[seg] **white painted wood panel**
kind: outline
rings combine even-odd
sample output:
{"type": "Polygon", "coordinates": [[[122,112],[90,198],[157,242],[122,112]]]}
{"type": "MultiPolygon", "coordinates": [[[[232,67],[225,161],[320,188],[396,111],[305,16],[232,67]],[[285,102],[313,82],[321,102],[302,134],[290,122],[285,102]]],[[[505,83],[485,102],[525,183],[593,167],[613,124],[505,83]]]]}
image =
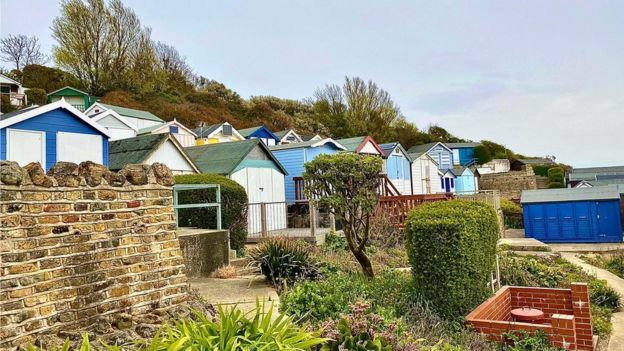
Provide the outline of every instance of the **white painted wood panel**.
{"type": "Polygon", "coordinates": [[[286,228],[287,224],[284,181],[284,175],[278,171],[270,168],[259,168],[247,167],[232,174],[230,178],[244,187],[247,194],[250,205],[248,213],[248,229],[249,233],[257,233],[261,231],[261,206],[253,204],[266,203],[267,215],[267,230],[274,230],[286,228]]]}
{"type": "MultiPolygon", "coordinates": [[[[186,134],[177,133],[173,134],[176,139],[180,143],[182,147],[188,147],[195,146],[195,137],[190,134],[186,134]]],[[[182,131],[181,128],[180,131],[182,131]]]]}
{"type": "Polygon", "coordinates": [[[45,132],[24,130],[7,129],[7,158],[8,160],[17,162],[21,167],[31,162],[39,162],[45,169],[46,165],[46,147],[45,132]]]}
{"type": "Polygon", "coordinates": [[[168,166],[174,174],[193,174],[195,172],[192,166],[169,139],[150,156],[146,162],[146,164],[152,164],[156,162],[162,163],[168,166]]]}
{"type": "Polygon", "coordinates": [[[380,155],[379,151],[378,151],[370,141],[368,141],[361,150],[360,153],[363,154],[369,154],[380,155]]]}
{"type": "Polygon", "coordinates": [[[57,162],[62,161],[78,163],[85,161],[91,161],[99,164],[103,164],[103,143],[101,135],[97,135],[65,132],[57,132],[57,162]]]}

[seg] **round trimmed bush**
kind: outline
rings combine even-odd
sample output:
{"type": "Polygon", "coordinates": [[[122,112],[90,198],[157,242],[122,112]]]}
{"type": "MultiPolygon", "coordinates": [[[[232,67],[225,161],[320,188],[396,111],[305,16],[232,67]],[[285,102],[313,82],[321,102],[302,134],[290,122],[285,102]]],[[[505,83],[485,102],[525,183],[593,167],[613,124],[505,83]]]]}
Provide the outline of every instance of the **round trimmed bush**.
{"type": "MultiPolygon", "coordinates": [[[[244,188],[234,181],[223,176],[214,174],[194,174],[190,175],[179,175],[175,177],[177,184],[219,184],[221,188],[222,228],[230,230],[230,248],[239,252],[243,250],[247,237],[247,207],[248,199],[244,188]]],[[[179,222],[181,226],[186,226],[202,228],[216,228],[216,210],[211,208],[195,208],[193,209],[179,209],[179,222]]],[[[215,202],[215,189],[185,191],[179,192],[179,204],[192,203],[215,202]]]]}
{"type": "Polygon", "coordinates": [[[45,90],[44,89],[36,88],[31,88],[27,90],[26,89],[25,93],[27,97],[28,101],[29,104],[38,105],[45,105],[47,102],[47,94],[45,90]]]}
{"type": "Polygon", "coordinates": [[[494,268],[499,227],[496,213],[493,207],[482,202],[463,200],[453,200],[449,201],[428,203],[415,208],[409,214],[406,222],[407,248],[416,289],[432,306],[441,316],[451,319],[464,315],[471,309],[486,299],[491,293],[491,289],[488,285],[494,268]]]}

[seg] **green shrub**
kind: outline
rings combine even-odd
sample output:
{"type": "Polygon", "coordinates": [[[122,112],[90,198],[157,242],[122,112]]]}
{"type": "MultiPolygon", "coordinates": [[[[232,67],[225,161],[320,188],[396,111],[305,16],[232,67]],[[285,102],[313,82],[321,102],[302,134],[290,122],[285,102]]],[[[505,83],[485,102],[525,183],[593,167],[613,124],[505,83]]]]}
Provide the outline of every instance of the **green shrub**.
{"type": "Polygon", "coordinates": [[[285,291],[280,297],[280,310],[298,319],[306,320],[316,324],[322,321],[339,318],[343,314],[347,314],[350,310],[349,306],[358,301],[367,301],[371,306],[371,311],[389,318],[396,318],[405,314],[413,303],[413,284],[408,274],[396,271],[386,271],[372,279],[367,279],[361,274],[332,273],[324,279],[316,281],[304,281],[285,291]]]}
{"type": "Polygon", "coordinates": [[[549,184],[549,188],[558,188],[553,185],[556,184],[560,184],[562,188],[563,187],[565,183],[564,178],[565,180],[565,170],[561,167],[553,167],[547,170],[549,184]]]}
{"type": "Polygon", "coordinates": [[[483,164],[490,162],[492,159],[492,155],[490,149],[483,145],[479,145],[474,148],[474,157],[476,164],[482,165],[483,164]]]}
{"type": "Polygon", "coordinates": [[[535,174],[536,175],[546,177],[548,176],[548,170],[557,166],[551,165],[533,165],[532,168],[535,174]]]}
{"type": "Polygon", "coordinates": [[[589,282],[589,286],[590,298],[591,302],[597,306],[603,307],[607,307],[613,311],[618,310],[620,306],[620,299],[621,297],[617,291],[607,284],[605,280],[594,279],[589,282]]]}
{"type": "Polygon", "coordinates": [[[341,317],[338,321],[333,321],[323,324],[321,335],[329,339],[321,350],[324,351],[337,351],[341,350],[356,351],[391,351],[398,348],[390,344],[386,338],[387,336],[398,344],[398,337],[395,333],[389,332],[383,335],[385,330],[384,321],[382,317],[374,314],[367,313],[369,306],[365,303],[356,303],[351,306],[351,314],[341,317]]]}
{"type": "Polygon", "coordinates": [[[502,345],[501,349],[504,351],[556,351],[560,350],[563,351],[563,349],[551,346],[548,336],[541,330],[539,330],[533,334],[523,330],[521,331],[516,331],[504,333],[502,338],[506,339],[507,343],[502,345]]]}
{"type": "Polygon", "coordinates": [[[293,283],[298,280],[307,279],[316,279],[319,275],[319,268],[313,260],[310,254],[310,248],[305,242],[290,240],[286,238],[272,238],[263,242],[249,253],[253,264],[259,267],[262,273],[275,287],[280,288],[293,283]]]}
{"type": "Polygon", "coordinates": [[[600,268],[605,269],[613,273],[621,278],[624,278],[624,251],[619,251],[613,254],[596,255],[586,256],[588,255],[581,256],[582,259],[591,264],[600,268]]]}
{"type": "Polygon", "coordinates": [[[197,315],[198,321],[183,319],[178,321],[171,327],[167,327],[163,332],[156,335],[147,349],[152,350],[218,350],[225,351],[248,350],[309,350],[314,346],[322,344],[325,340],[319,337],[319,332],[308,332],[305,327],[300,327],[294,323],[290,317],[283,315],[273,316],[274,312],[273,305],[265,308],[264,303],[256,302],[256,309],[247,314],[236,308],[228,309],[218,306],[218,317],[215,321],[203,315],[197,315]]]}
{"type": "Polygon", "coordinates": [[[600,336],[605,336],[610,334],[612,330],[611,317],[613,311],[607,307],[602,307],[591,304],[591,312],[592,328],[594,333],[600,336]]]}
{"type": "Polygon", "coordinates": [[[337,235],[335,232],[329,232],[325,237],[324,243],[323,243],[322,247],[324,250],[335,251],[339,251],[337,252],[349,250],[347,242],[345,237],[337,235]]]}
{"type": "Polygon", "coordinates": [[[522,208],[521,206],[506,198],[501,198],[500,200],[501,209],[503,212],[503,214],[521,214],[523,213],[522,208]]]}
{"type": "Polygon", "coordinates": [[[47,103],[47,94],[45,90],[44,89],[36,88],[31,88],[27,90],[26,89],[25,93],[27,97],[28,103],[32,105],[43,105],[47,103]]]}
{"type": "Polygon", "coordinates": [[[551,189],[563,188],[566,186],[562,183],[558,182],[551,182],[548,184],[548,188],[551,189]]]}
{"type": "MultiPolygon", "coordinates": [[[[234,181],[220,175],[208,174],[194,174],[192,175],[179,175],[175,177],[177,184],[219,184],[221,188],[222,224],[223,228],[230,230],[230,245],[231,249],[241,252],[244,248],[247,237],[247,206],[248,200],[247,195],[243,187],[234,181]]],[[[208,208],[200,208],[198,209],[181,209],[178,211],[179,215],[179,222],[181,226],[186,226],[202,228],[216,228],[216,210],[208,208]]],[[[215,202],[215,193],[214,189],[183,191],[179,193],[179,203],[192,203],[215,202]]]]}
{"type": "Polygon", "coordinates": [[[482,202],[458,200],[424,204],[411,211],[406,222],[407,248],[416,288],[438,313],[447,318],[452,318],[465,315],[469,310],[483,301],[492,293],[488,286],[495,261],[498,232],[498,221],[494,208],[482,202]]]}
{"type": "Polygon", "coordinates": [[[16,110],[17,108],[11,104],[10,96],[2,94],[1,96],[0,94],[0,112],[5,113],[11,112],[16,110]]]}

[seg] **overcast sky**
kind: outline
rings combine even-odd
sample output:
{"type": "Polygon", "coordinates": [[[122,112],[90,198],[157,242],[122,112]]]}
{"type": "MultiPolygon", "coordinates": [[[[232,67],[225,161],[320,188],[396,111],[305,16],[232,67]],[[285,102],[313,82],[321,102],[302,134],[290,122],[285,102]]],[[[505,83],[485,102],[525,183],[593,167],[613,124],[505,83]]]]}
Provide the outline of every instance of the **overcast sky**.
{"type": "MultiPolygon", "coordinates": [[[[407,118],[422,127],[435,122],[458,136],[474,140],[491,139],[520,153],[539,156],[555,155],[559,161],[577,166],[624,165],[624,1],[416,1],[184,1],[124,0],[153,31],[153,39],[173,44],[184,55],[197,73],[220,81],[243,96],[268,95],[297,99],[311,96],[315,89],[329,83],[341,83],[345,75],[372,79],[391,94],[407,118]]],[[[40,36],[46,52],[54,45],[49,28],[59,9],[57,1],[31,0],[1,0],[0,34],[17,33],[40,36]]]]}

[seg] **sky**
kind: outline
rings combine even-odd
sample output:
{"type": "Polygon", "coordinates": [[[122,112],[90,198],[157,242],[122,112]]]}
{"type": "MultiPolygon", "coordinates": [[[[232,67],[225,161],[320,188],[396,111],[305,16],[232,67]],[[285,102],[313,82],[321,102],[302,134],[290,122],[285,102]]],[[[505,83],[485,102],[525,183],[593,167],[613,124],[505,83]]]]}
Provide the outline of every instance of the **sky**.
{"type": "MultiPolygon", "coordinates": [[[[558,161],[578,167],[624,165],[624,1],[543,1],[336,1],[310,0],[292,1],[124,0],[138,15],[144,25],[152,28],[152,39],[174,45],[185,57],[196,73],[220,81],[243,96],[268,95],[294,99],[307,98],[326,84],[341,84],[347,75],[370,79],[389,92],[407,119],[423,129],[435,122],[457,136],[477,141],[484,139],[496,141],[519,153],[536,156],[555,155],[558,161]]],[[[45,51],[49,52],[55,43],[50,32],[51,21],[59,14],[59,2],[44,0],[0,0],[0,35],[23,34],[39,36],[45,51]]]]}

